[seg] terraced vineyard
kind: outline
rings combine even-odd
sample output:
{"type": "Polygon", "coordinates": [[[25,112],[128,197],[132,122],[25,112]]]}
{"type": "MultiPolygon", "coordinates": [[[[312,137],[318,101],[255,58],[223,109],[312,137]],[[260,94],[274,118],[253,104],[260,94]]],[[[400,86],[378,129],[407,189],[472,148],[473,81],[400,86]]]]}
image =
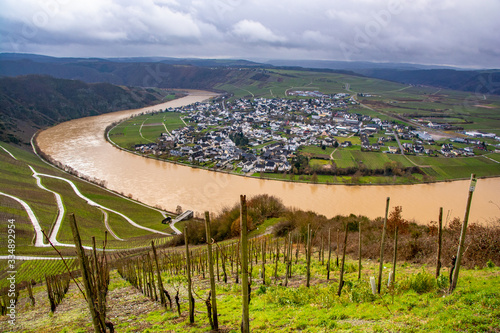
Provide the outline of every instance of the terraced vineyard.
{"type": "MultiPolygon", "coordinates": [[[[149,207],[62,172],[46,164],[33,154],[9,145],[3,144],[0,150],[0,167],[2,171],[0,178],[1,193],[0,198],[0,218],[6,221],[10,219],[15,220],[16,230],[16,254],[56,254],[41,234],[41,230],[45,231],[52,243],[58,247],[64,254],[75,253],[67,248],[72,246],[73,241],[68,222],[68,213],[74,213],[80,225],[85,225],[81,232],[84,244],[89,246],[91,236],[95,236],[97,241],[104,241],[104,230],[109,232],[108,248],[127,248],[144,246],[154,239],[164,243],[173,232],[170,226],[160,223],[169,214],[159,209],[149,207]]],[[[7,255],[7,239],[2,237],[0,241],[2,249],[0,255],[7,255]]]]}

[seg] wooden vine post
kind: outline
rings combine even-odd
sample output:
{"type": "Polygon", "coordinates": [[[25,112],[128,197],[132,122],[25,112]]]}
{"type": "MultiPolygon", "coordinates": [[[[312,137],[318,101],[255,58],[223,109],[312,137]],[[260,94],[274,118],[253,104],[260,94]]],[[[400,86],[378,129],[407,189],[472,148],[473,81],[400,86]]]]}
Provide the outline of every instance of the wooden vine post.
{"type": "Polygon", "coordinates": [[[390,198],[388,197],[387,196],[386,203],[385,217],[384,221],[382,234],[381,247],[380,258],[379,273],[377,289],[377,291],[380,295],[381,288],[382,276],[383,267],[385,238],[385,237],[387,225],[388,214],[390,198]]]}
{"type": "Polygon", "coordinates": [[[188,293],[189,315],[189,319],[190,323],[194,323],[194,299],[192,293],[191,267],[190,259],[190,255],[188,243],[187,230],[187,226],[185,226],[184,229],[185,248],[186,250],[186,271],[187,275],[188,293]]]}
{"type": "Polygon", "coordinates": [[[215,281],[212,252],[212,243],[213,245],[211,234],[211,229],[209,213],[208,210],[205,214],[206,239],[207,245],[207,250],[209,265],[209,273],[211,289],[211,296],[213,300],[211,305],[212,313],[212,330],[218,330],[217,304],[216,301],[216,292],[215,281]]]}
{"type": "Polygon", "coordinates": [[[241,204],[240,211],[240,218],[241,240],[241,256],[242,282],[242,314],[241,333],[250,333],[249,324],[249,296],[248,273],[248,257],[247,228],[247,215],[246,196],[241,194],[240,199],[241,204]]]}
{"type": "Polygon", "coordinates": [[[443,211],[443,207],[440,207],[438,225],[438,248],[437,255],[436,274],[436,278],[438,278],[440,274],[441,265],[441,260],[442,240],[442,221],[443,211]]]}
{"type": "Polygon", "coordinates": [[[266,284],[265,273],[266,254],[266,239],[264,238],[261,245],[262,247],[262,257],[261,268],[261,272],[262,284],[264,285],[266,284]]]}
{"type": "Polygon", "coordinates": [[[154,243],[152,239],[151,244],[154,258],[156,267],[157,279],[157,283],[160,296],[160,301],[162,305],[162,306],[167,307],[166,297],[164,291],[164,289],[161,277],[161,273],[156,250],[154,243]]]}
{"type": "Polygon", "coordinates": [[[311,273],[310,275],[311,256],[311,239],[312,235],[311,230],[311,226],[312,225],[308,224],[307,239],[307,252],[306,250],[307,258],[307,264],[306,283],[306,287],[309,287],[310,285],[310,281],[311,273]]]}
{"type": "Polygon", "coordinates": [[[72,231],[76,249],[78,258],[79,258],[82,276],[83,281],[86,294],[86,298],[92,318],[94,328],[95,332],[106,333],[106,327],[104,322],[101,322],[100,316],[95,307],[96,303],[96,296],[93,291],[91,278],[92,280],[89,264],[87,257],[84,252],[82,245],[80,236],[75,217],[73,213],[70,214],[70,224],[72,231]]]}
{"type": "Polygon", "coordinates": [[[337,229],[337,236],[336,253],[336,267],[339,267],[339,252],[340,236],[340,231],[341,230],[337,229]]]}
{"type": "Polygon", "coordinates": [[[362,241],[361,234],[361,220],[358,225],[359,242],[358,245],[358,280],[362,279],[361,278],[361,268],[362,270],[361,257],[362,241]]]}
{"type": "Polygon", "coordinates": [[[390,283],[390,285],[393,285],[395,281],[396,268],[397,260],[397,256],[398,238],[398,228],[397,224],[395,228],[394,241],[394,245],[393,262],[393,266],[391,278],[390,283]]]}
{"type": "Polygon", "coordinates": [[[344,283],[343,277],[344,275],[345,257],[346,253],[346,249],[348,233],[348,223],[346,223],[345,230],[345,234],[343,247],[343,251],[341,264],[340,273],[339,283],[338,292],[338,296],[342,295],[341,294],[341,291],[343,287],[344,283]]]}
{"type": "Polygon", "coordinates": [[[457,285],[458,279],[459,271],[464,250],[464,246],[467,228],[472,197],[477,181],[475,177],[475,174],[471,174],[471,179],[467,201],[465,214],[460,237],[459,244],[457,252],[455,267],[453,274],[453,278],[450,287],[450,293],[453,292],[457,285]]]}
{"type": "Polygon", "coordinates": [[[327,269],[327,279],[328,281],[330,277],[331,261],[331,254],[332,250],[331,241],[331,228],[329,228],[328,231],[328,252],[327,269]]]}

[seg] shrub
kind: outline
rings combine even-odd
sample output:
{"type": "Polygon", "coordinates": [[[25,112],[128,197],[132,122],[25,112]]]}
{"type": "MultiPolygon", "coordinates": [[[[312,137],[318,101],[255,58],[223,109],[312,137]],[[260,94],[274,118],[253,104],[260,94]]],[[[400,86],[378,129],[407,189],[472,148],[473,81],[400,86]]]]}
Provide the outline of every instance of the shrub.
{"type": "Polygon", "coordinates": [[[256,295],[258,296],[266,293],[267,289],[267,287],[263,285],[260,285],[258,289],[256,291],[256,295]]]}
{"type": "Polygon", "coordinates": [[[285,221],[280,222],[274,226],[273,231],[274,236],[277,237],[283,237],[285,236],[294,229],[294,227],[293,223],[289,220],[285,220],[285,221]]]}

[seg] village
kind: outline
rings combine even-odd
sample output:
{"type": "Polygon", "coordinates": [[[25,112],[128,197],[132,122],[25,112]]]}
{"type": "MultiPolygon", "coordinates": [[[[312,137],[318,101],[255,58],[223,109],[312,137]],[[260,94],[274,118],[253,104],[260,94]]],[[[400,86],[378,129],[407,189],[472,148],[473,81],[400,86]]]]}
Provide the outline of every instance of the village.
{"type": "MultiPolygon", "coordinates": [[[[340,149],[353,148],[352,137],[358,137],[356,148],[365,151],[371,151],[394,154],[420,154],[434,156],[440,155],[448,157],[463,156],[474,156],[474,150],[485,145],[479,139],[459,137],[453,139],[448,143],[436,146],[432,136],[425,131],[393,121],[384,120],[348,110],[359,103],[347,93],[341,93],[329,96],[314,91],[315,98],[303,99],[266,98],[244,99],[228,102],[223,98],[211,103],[200,103],[180,108],[168,108],[165,112],[179,112],[186,126],[175,130],[164,132],[155,143],[135,145],[136,151],[190,164],[219,169],[233,170],[241,173],[250,174],[262,172],[288,172],[292,170],[292,162],[301,147],[314,146],[323,148],[330,147],[340,149]],[[463,148],[453,147],[453,142],[471,145],[463,148]]],[[[289,95],[304,95],[299,90],[289,95]]]]}

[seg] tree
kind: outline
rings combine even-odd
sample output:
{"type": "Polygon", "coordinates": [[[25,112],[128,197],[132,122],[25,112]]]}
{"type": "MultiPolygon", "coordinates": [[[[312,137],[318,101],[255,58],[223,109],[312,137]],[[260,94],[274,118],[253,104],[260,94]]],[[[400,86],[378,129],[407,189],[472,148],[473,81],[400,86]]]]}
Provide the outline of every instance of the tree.
{"type": "Polygon", "coordinates": [[[315,171],[311,177],[311,180],[313,183],[317,183],[318,181],[318,177],[315,171]]]}
{"type": "Polygon", "coordinates": [[[407,233],[408,231],[408,225],[409,225],[408,221],[403,218],[402,217],[402,208],[401,206],[397,206],[390,212],[389,217],[387,223],[387,231],[391,233],[393,233],[396,227],[397,226],[400,233],[407,233]]]}
{"type": "Polygon", "coordinates": [[[183,211],[181,206],[179,205],[177,205],[176,210],[176,214],[178,215],[182,214],[183,211]]]}

